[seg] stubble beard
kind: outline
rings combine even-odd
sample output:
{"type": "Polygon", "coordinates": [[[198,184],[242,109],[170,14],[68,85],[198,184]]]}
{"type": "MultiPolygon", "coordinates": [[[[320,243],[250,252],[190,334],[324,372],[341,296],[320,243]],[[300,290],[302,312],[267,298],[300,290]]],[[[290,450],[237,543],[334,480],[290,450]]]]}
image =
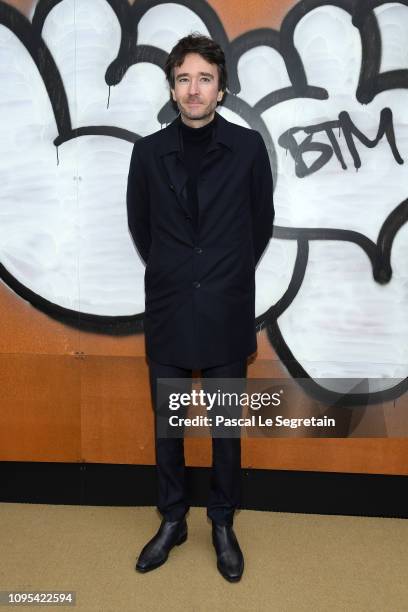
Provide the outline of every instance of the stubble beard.
{"type": "Polygon", "coordinates": [[[183,116],[191,121],[201,121],[210,117],[214,113],[217,106],[217,102],[213,105],[209,105],[198,115],[192,112],[189,112],[187,107],[183,105],[179,104],[178,107],[181,114],[183,116]]]}

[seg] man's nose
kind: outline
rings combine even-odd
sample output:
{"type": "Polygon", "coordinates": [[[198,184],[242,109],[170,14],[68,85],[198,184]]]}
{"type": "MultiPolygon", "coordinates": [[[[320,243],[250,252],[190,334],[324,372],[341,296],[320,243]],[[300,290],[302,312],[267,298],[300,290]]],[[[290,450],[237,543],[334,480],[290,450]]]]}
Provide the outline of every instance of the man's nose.
{"type": "Polygon", "coordinates": [[[189,94],[192,95],[196,94],[199,92],[198,79],[193,78],[190,80],[189,87],[189,94]]]}

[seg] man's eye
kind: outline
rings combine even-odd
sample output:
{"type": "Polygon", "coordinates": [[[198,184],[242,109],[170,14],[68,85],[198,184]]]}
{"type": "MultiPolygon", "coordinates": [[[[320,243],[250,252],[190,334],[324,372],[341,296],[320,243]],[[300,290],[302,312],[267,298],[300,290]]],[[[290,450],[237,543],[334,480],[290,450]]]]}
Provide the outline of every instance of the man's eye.
{"type": "Polygon", "coordinates": [[[210,80],[210,78],[208,77],[202,77],[201,81],[202,80],[205,80],[203,81],[209,82],[210,80]]]}

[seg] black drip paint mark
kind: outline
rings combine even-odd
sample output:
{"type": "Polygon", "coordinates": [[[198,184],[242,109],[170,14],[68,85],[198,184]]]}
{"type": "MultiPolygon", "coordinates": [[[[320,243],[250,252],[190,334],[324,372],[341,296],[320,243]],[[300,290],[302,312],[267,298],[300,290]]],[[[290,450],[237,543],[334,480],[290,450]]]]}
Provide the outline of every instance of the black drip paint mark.
{"type": "Polygon", "coordinates": [[[59,153],[58,146],[56,146],[56,151],[57,167],[59,164],[59,153]]]}
{"type": "Polygon", "coordinates": [[[109,109],[110,95],[111,91],[111,87],[109,84],[108,89],[108,94],[107,107],[105,108],[109,109]]]}

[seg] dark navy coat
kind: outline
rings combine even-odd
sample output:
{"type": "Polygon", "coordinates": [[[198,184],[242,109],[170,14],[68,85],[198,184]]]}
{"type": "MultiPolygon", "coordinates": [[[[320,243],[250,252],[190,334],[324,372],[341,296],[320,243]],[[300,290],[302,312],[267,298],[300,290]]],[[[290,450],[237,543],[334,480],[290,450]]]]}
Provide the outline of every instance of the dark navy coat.
{"type": "Polygon", "coordinates": [[[127,191],[128,226],[135,245],[146,264],[145,277],[145,314],[144,325],[147,355],[157,362],[194,369],[216,366],[243,359],[256,351],[255,310],[255,267],[271,236],[274,216],[271,169],[264,141],[259,132],[230,123],[218,114],[212,140],[203,159],[198,182],[199,226],[197,233],[193,228],[186,192],[187,174],[183,163],[179,117],[164,129],[135,141],[130,164],[127,191]]]}

